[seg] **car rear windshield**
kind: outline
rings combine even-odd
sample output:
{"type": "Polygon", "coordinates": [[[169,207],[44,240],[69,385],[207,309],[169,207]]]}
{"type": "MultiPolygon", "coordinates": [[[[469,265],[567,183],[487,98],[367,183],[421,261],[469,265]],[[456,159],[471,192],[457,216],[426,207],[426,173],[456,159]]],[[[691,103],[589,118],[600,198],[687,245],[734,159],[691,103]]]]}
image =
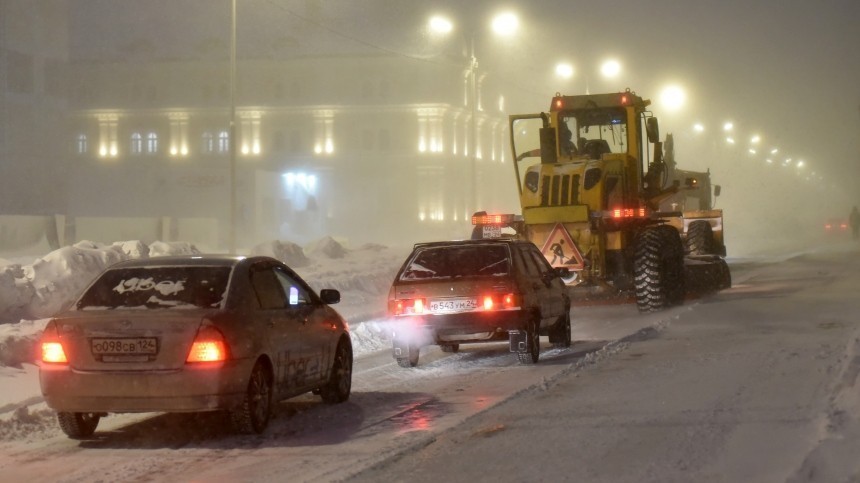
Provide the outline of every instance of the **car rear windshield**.
{"type": "Polygon", "coordinates": [[[182,267],[140,267],[108,270],[82,295],[77,304],[77,308],[90,310],[99,309],[186,309],[219,307],[225,295],[231,267],[210,267],[206,266],[182,267]]]}
{"type": "Polygon", "coordinates": [[[509,275],[510,269],[510,258],[509,251],[506,246],[498,245],[475,245],[473,246],[445,246],[420,248],[412,256],[401,275],[400,280],[409,281],[431,279],[446,279],[464,277],[497,277],[509,275]]]}

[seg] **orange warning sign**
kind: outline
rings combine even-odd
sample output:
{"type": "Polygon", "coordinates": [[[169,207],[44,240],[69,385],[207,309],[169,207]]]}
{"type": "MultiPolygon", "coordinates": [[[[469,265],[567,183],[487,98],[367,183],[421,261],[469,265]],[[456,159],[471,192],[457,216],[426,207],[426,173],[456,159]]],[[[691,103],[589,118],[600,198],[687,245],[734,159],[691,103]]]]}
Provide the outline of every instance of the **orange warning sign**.
{"type": "Polygon", "coordinates": [[[548,236],[541,250],[542,253],[553,267],[566,267],[572,270],[582,270],[584,267],[584,262],[581,254],[566,228],[561,223],[557,223],[548,236]]]}

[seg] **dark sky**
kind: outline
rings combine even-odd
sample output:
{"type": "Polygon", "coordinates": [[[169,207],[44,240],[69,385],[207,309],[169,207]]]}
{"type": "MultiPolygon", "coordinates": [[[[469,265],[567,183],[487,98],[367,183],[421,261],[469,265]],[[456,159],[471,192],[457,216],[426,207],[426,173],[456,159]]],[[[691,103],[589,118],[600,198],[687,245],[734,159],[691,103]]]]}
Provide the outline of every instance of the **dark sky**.
{"type": "MultiPolygon", "coordinates": [[[[495,75],[535,96],[509,100],[511,104],[532,112],[545,109],[553,92],[582,93],[587,76],[591,91],[631,89],[655,101],[654,108],[665,130],[683,134],[695,121],[705,124],[713,137],[726,119],[736,123],[736,137],[746,142],[753,133],[761,135],[768,145],[779,146],[781,154],[803,159],[860,201],[858,192],[860,169],[860,0],[600,0],[535,0],[515,2],[432,0],[239,0],[239,55],[246,55],[279,46],[278,55],[362,52],[391,53],[408,58],[430,58],[434,48],[423,29],[429,14],[442,11],[454,18],[458,29],[474,35],[479,61],[495,75]],[[516,41],[502,44],[487,37],[486,19],[506,6],[520,14],[521,30],[516,41]],[[659,91],[670,82],[683,85],[688,101],[679,113],[660,112],[659,91]],[[597,72],[597,64],[609,55],[618,58],[624,69],[620,79],[606,83],[597,72]],[[561,59],[574,63],[578,73],[567,85],[552,76],[553,65],[561,59]]],[[[143,45],[167,56],[186,57],[200,55],[207,41],[217,55],[229,39],[229,0],[153,0],[120,3],[112,0],[76,0],[74,46],[78,56],[134,55],[143,45]]]]}

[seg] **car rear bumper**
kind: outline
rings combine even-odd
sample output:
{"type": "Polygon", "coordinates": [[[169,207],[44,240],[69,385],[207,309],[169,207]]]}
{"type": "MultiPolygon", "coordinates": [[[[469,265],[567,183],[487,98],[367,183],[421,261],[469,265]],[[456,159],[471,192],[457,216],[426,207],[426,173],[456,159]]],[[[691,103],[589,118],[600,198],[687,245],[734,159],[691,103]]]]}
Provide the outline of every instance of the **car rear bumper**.
{"type": "Polygon", "coordinates": [[[185,412],[207,411],[233,408],[241,403],[246,392],[253,360],[237,360],[209,366],[187,366],[181,370],[152,372],[132,371],[77,371],[68,367],[42,367],[40,371],[40,381],[42,392],[49,407],[57,411],[72,412],[185,412]]]}
{"type": "Polygon", "coordinates": [[[397,317],[394,320],[394,332],[395,338],[408,339],[422,339],[427,343],[493,340],[506,337],[509,330],[522,329],[525,320],[522,309],[488,312],[470,312],[397,317]]]}

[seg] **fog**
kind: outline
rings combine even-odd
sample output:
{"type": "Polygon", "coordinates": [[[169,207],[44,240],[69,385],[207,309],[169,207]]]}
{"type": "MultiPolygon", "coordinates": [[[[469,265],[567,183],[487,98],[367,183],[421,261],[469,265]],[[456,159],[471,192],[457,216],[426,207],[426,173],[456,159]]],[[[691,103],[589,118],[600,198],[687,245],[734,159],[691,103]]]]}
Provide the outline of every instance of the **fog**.
{"type": "Polygon", "coordinates": [[[509,114],[547,111],[552,95],[632,91],[652,100],[652,112],[660,119],[662,136],[673,133],[676,159],[682,169],[708,171],[722,190],[716,206],[724,210],[728,256],[744,256],[821,241],[825,219],[846,216],[860,201],[860,56],[859,5],[855,0],[719,1],[651,0],[490,2],[366,0],[236,0],[236,136],[230,144],[231,88],[230,77],[231,13],[229,0],[149,0],[140,3],[105,0],[0,0],[0,254],[37,252],[83,240],[189,241],[211,252],[230,250],[232,236],[239,252],[272,238],[304,243],[329,235],[354,246],[369,242],[397,245],[469,236],[472,211],[519,212],[506,125],[509,114]],[[507,7],[518,15],[519,28],[509,39],[493,36],[489,19],[507,7]],[[454,26],[448,36],[431,33],[426,24],[435,13],[447,16],[454,26]],[[662,102],[662,92],[670,84],[682,88],[685,102],[674,110],[662,102]],[[599,64],[616,58],[622,70],[611,80],[600,74],[599,64]],[[475,92],[469,88],[469,53],[477,59],[475,92]],[[562,79],[553,70],[560,61],[572,65],[573,76],[562,79]],[[231,221],[231,185],[235,185],[235,221],[231,221]],[[230,171],[230,149],[236,147],[235,176],[230,171]]]}

